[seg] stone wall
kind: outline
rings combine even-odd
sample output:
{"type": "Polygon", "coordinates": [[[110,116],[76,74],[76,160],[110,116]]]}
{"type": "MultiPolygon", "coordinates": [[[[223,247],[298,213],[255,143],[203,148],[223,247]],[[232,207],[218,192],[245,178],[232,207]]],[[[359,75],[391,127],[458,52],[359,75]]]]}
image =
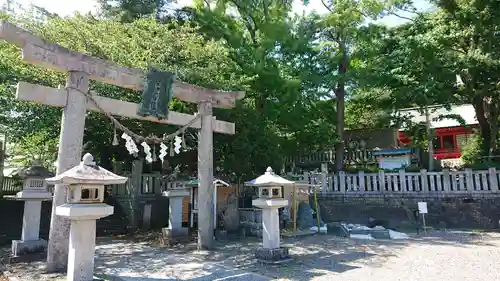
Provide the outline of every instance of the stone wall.
{"type": "Polygon", "coordinates": [[[494,198],[447,198],[375,197],[353,197],[331,196],[321,196],[317,198],[321,211],[322,219],[327,222],[342,221],[350,223],[367,223],[369,217],[388,221],[391,228],[404,228],[412,225],[412,213],[417,210],[417,202],[426,200],[429,213],[425,216],[427,225],[436,227],[482,229],[489,230],[499,228],[500,212],[500,197],[494,198]]]}
{"type": "Polygon", "coordinates": [[[382,148],[393,147],[397,145],[398,130],[391,128],[387,128],[385,129],[378,129],[370,130],[364,129],[352,130],[348,130],[344,132],[344,140],[346,143],[353,142],[360,142],[362,139],[366,144],[365,148],[368,149],[382,148]]]}
{"type": "MultiPolygon", "coordinates": [[[[5,245],[10,244],[12,239],[20,239],[22,230],[22,219],[24,207],[24,202],[20,201],[4,199],[0,199],[0,234],[0,245],[5,245]]],[[[105,203],[114,206],[114,214],[108,217],[103,218],[97,221],[97,236],[107,236],[115,234],[123,234],[130,230],[130,223],[122,204],[110,196],[105,199],[105,203]]],[[[139,220],[139,226],[143,226],[142,215],[143,206],[147,203],[152,204],[151,209],[151,216],[150,229],[160,229],[168,225],[168,198],[159,196],[150,202],[141,202],[138,212],[139,220]]],[[[50,227],[50,222],[52,203],[47,201],[42,203],[40,231],[40,237],[47,240],[50,227]]]]}
{"type": "MultiPolygon", "coordinates": [[[[10,244],[12,239],[20,239],[22,230],[24,203],[20,201],[8,200],[2,199],[0,202],[0,245],[10,244]]],[[[42,206],[40,228],[40,237],[47,240],[50,226],[51,202],[42,202],[42,206]]]]}

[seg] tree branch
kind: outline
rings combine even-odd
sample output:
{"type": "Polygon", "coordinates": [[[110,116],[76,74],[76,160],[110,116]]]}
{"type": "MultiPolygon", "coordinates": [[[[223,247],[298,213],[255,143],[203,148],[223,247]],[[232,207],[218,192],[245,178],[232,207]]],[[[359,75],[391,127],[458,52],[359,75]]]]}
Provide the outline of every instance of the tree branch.
{"type": "Polygon", "coordinates": [[[234,5],[235,5],[243,19],[244,17],[245,19],[245,24],[247,28],[250,33],[253,44],[256,45],[257,43],[256,37],[256,33],[258,28],[256,19],[249,13],[245,10],[243,6],[239,5],[236,0],[231,0],[233,1],[229,1],[234,5]],[[249,21],[248,19],[250,19],[253,24],[253,27],[252,25],[249,21]]]}
{"type": "Polygon", "coordinates": [[[210,2],[208,0],[204,0],[204,1],[208,8],[208,10],[211,10],[210,2]]]}
{"type": "Polygon", "coordinates": [[[330,6],[331,5],[326,4],[325,0],[321,0],[322,3],[326,9],[330,12],[334,11],[333,10],[330,6]]]}
{"type": "Polygon", "coordinates": [[[400,15],[394,12],[390,12],[387,14],[392,15],[393,15],[399,18],[407,20],[414,22],[415,20],[415,19],[403,16],[400,15]]]}
{"type": "Polygon", "coordinates": [[[415,10],[411,10],[403,8],[396,8],[398,9],[405,12],[412,13],[416,15],[421,16],[424,14],[420,12],[415,10]]]}

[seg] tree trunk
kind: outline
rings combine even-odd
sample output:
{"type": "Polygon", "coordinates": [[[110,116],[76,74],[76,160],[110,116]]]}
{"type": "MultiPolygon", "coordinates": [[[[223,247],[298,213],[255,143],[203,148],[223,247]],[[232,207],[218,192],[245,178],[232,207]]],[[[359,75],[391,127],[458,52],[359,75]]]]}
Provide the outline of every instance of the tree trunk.
{"type": "Polygon", "coordinates": [[[335,156],[336,170],[341,172],[344,168],[344,157],[345,147],[344,138],[345,116],[345,83],[346,75],[349,63],[349,59],[347,51],[347,47],[345,41],[341,41],[340,45],[340,49],[342,53],[342,58],[338,68],[339,80],[337,87],[335,91],[336,99],[336,106],[337,116],[336,133],[339,140],[335,148],[335,156]]]}
{"type": "Polygon", "coordinates": [[[345,122],[344,118],[345,96],[345,91],[344,86],[337,88],[336,95],[336,104],[337,116],[336,133],[339,140],[335,148],[335,155],[336,171],[342,171],[344,167],[344,154],[345,150],[344,139],[344,128],[345,122]]]}
{"type": "Polygon", "coordinates": [[[489,156],[491,152],[492,144],[492,134],[491,130],[490,125],[486,117],[486,112],[483,101],[483,98],[478,96],[473,98],[473,105],[479,125],[480,129],[480,134],[482,138],[482,145],[481,147],[483,156],[489,156]]]}
{"type": "MultiPolygon", "coordinates": [[[[487,120],[490,130],[490,141],[488,153],[488,156],[493,156],[497,152],[498,134],[498,128],[499,114],[497,104],[498,106],[498,102],[491,97],[486,97],[483,99],[483,103],[485,111],[485,116],[487,120]]],[[[493,158],[488,160],[494,160],[493,158]]]]}

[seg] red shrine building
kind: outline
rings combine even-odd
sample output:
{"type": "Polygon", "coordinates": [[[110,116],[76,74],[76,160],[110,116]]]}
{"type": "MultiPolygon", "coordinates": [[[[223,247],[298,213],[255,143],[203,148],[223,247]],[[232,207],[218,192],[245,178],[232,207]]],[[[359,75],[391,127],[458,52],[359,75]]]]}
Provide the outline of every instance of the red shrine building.
{"type": "MultiPolygon", "coordinates": [[[[473,133],[473,129],[478,128],[478,122],[477,122],[474,109],[472,105],[460,105],[453,106],[448,110],[441,106],[433,106],[428,108],[429,116],[431,123],[431,127],[435,132],[435,136],[433,140],[434,152],[434,158],[439,160],[460,158],[462,150],[470,139],[473,133]],[[439,116],[450,115],[450,114],[459,115],[467,122],[465,127],[460,124],[454,119],[445,118],[441,120],[437,119],[439,116]]],[[[421,114],[417,108],[410,108],[399,111],[400,116],[409,116],[413,123],[426,123],[426,118],[425,114],[421,114]]],[[[405,135],[403,130],[399,130],[398,135],[398,144],[404,146],[411,143],[411,137],[405,135]]]]}

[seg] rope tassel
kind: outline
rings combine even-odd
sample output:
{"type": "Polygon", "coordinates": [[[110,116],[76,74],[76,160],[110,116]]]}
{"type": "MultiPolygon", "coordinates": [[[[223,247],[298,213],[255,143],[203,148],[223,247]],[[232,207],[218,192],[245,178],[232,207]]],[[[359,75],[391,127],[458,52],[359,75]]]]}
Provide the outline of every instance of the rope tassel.
{"type": "Polygon", "coordinates": [[[171,134],[165,135],[161,138],[154,136],[144,137],[133,132],[122,124],[110,113],[105,111],[94,98],[90,91],[85,92],[73,87],[66,87],[65,89],[69,95],[69,90],[73,90],[85,95],[86,98],[94,104],[98,111],[108,117],[113,124],[114,125],[112,145],[119,145],[119,140],[116,131],[119,130],[123,132],[121,138],[125,140],[125,146],[130,154],[137,158],[139,150],[136,143],[140,143],[144,148],[148,161],[151,162],[156,155],[155,144],[160,144],[160,159],[163,163],[164,158],[167,154],[167,147],[164,143],[170,142],[170,156],[174,156],[176,152],[174,149],[174,137],[179,143],[179,149],[182,144],[183,150],[186,150],[185,138],[184,137],[184,132],[204,115],[202,114],[197,114],[186,124],[171,134]],[[151,152],[149,144],[153,145],[153,156],[151,152]],[[178,137],[182,133],[182,138],[178,137]]]}

